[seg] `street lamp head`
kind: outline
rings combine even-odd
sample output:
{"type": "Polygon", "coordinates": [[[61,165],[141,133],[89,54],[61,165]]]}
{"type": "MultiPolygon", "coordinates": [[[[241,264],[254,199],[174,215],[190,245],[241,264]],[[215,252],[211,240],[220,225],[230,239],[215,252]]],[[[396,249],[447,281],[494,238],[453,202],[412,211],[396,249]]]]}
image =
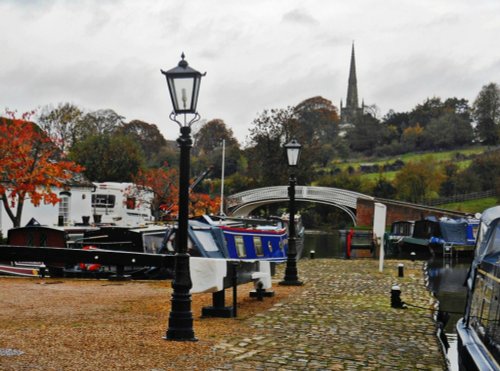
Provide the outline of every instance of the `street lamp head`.
{"type": "Polygon", "coordinates": [[[290,142],[285,145],[284,146],[287,152],[288,164],[291,167],[296,167],[298,164],[300,156],[301,149],[302,147],[300,143],[295,139],[292,139],[290,142]]]}
{"type": "Polygon", "coordinates": [[[169,91],[173,106],[174,114],[196,114],[196,110],[200,85],[201,77],[205,75],[197,71],[190,67],[185,59],[184,53],[181,54],[181,60],[176,67],[166,71],[161,70],[161,73],[165,75],[167,82],[169,91]]]}

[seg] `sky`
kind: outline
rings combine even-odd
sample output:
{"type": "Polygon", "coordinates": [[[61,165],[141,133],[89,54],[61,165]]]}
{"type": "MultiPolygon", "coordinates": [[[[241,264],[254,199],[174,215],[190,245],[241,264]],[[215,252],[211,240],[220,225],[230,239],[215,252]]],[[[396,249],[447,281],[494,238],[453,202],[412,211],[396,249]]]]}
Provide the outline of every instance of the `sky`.
{"type": "Polygon", "coordinates": [[[203,120],[222,119],[242,144],[247,143],[251,123],[266,109],[291,107],[311,97],[322,96],[337,106],[346,99],[351,47],[354,41],[359,98],[369,105],[376,104],[381,118],[391,109],[404,113],[433,96],[467,98],[471,104],[483,86],[491,82],[500,83],[500,0],[351,0],[167,0],[157,1],[109,0],[0,0],[0,112],[6,108],[20,112],[70,102],[85,110],[112,109],[129,121],[139,119],[156,125],[167,139],[177,139],[180,128],[168,118],[172,108],[165,79],[160,72],[176,66],[183,51],[190,66],[206,74],[201,83],[198,111],[203,120]]]}

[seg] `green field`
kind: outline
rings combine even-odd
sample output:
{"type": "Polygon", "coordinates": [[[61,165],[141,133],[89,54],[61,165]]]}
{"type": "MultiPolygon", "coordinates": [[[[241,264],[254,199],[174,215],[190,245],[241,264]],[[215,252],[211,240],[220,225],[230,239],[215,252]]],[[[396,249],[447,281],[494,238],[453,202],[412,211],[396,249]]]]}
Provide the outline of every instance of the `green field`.
{"type": "MultiPolygon", "coordinates": [[[[391,163],[399,159],[406,163],[412,161],[419,161],[431,156],[436,160],[442,162],[448,161],[454,159],[458,153],[467,156],[475,154],[479,154],[485,152],[487,148],[486,146],[474,146],[466,148],[447,151],[432,152],[408,153],[392,157],[378,158],[362,158],[337,162],[331,165],[338,167],[343,170],[351,166],[355,169],[358,169],[360,165],[365,163],[376,164],[380,166],[391,163]]],[[[470,162],[470,160],[463,160],[462,162],[470,162]]]]}
{"type": "MultiPolygon", "coordinates": [[[[384,165],[393,163],[397,160],[402,160],[404,163],[422,161],[430,156],[435,160],[441,162],[453,161],[459,168],[463,169],[469,166],[471,163],[471,159],[456,160],[457,155],[468,156],[482,153],[487,150],[487,146],[474,146],[472,147],[446,151],[432,152],[411,153],[403,154],[398,156],[381,158],[360,158],[338,162],[340,161],[334,162],[331,166],[346,170],[351,166],[355,171],[359,171],[361,164],[377,164],[382,168],[384,165]]],[[[384,172],[382,171],[377,173],[369,173],[361,174],[362,179],[372,180],[376,181],[379,177],[381,175],[389,181],[394,179],[398,171],[390,171],[384,172]]]]}
{"type": "Polygon", "coordinates": [[[486,209],[490,207],[495,206],[499,204],[496,197],[489,197],[485,198],[460,202],[437,205],[437,207],[450,210],[453,210],[470,213],[482,213],[486,209]]]}

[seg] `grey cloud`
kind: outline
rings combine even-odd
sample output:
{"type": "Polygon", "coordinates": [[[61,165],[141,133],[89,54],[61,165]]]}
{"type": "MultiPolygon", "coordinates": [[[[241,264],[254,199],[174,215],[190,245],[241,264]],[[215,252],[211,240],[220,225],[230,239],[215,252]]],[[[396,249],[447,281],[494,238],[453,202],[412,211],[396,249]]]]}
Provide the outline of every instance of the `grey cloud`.
{"type": "Polygon", "coordinates": [[[320,23],[304,9],[297,8],[288,12],[283,15],[283,21],[288,22],[297,23],[305,25],[315,25],[320,23]]]}

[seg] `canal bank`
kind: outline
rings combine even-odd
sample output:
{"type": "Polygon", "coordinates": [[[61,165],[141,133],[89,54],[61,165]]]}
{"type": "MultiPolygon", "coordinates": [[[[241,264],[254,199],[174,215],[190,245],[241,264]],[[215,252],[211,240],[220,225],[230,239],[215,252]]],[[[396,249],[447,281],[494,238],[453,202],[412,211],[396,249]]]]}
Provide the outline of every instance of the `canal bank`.
{"type": "Polygon", "coordinates": [[[393,260],[386,261],[384,271],[380,274],[378,261],[370,259],[351,260],[333,259],[310,259],[298,261],[299,278],[304,281],[304,287],[299,291],[274,307],[247,320],[248,332],[239,334],[236,338],[228,339],[216,345],[217,353],[233,356],[232,361],[212,370],[341,370],[345,369],[374,370],[401,370],[405,369],[446,370],[448,366],[441,344],[436,335],[437,328],[434,319],[436,300],[426,287],[422,262],[413,262],[393,260]],[[390,298],[391,288],[395,283],[401,288],[401,299],[408,304],[407,309],[391,309],[390,298]],[[399,277],[399,263],[405,263],[403,277],[399,277]]]}

